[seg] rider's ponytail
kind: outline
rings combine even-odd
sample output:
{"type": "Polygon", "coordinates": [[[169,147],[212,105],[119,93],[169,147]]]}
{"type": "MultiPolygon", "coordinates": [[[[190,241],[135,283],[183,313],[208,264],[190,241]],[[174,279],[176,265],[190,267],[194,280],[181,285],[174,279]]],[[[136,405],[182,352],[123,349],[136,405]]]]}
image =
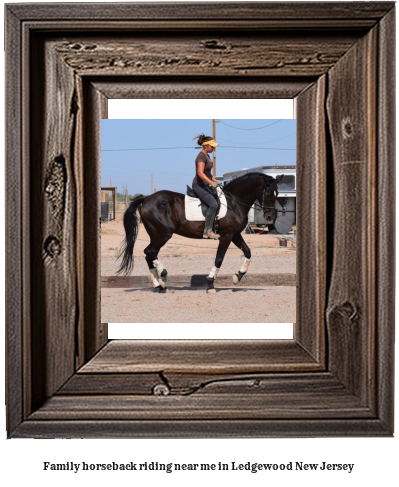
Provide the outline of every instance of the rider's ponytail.
{"type": "Polygon", "coordinates": [[[213,138],[209,136],[205,136],[205,134],[201,134],[194,137],[193,140],[197,139],[197,143],[200,147],[201,146],[206,142],[207,142],[214,139],[213,138]]]}

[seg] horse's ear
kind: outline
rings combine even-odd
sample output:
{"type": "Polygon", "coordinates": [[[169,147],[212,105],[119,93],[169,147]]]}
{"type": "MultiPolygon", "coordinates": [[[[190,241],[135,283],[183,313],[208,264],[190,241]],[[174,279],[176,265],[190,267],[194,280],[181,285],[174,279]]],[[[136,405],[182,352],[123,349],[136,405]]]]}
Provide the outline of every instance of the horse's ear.
{"type": "Polygon", "coordinates": [[[277,179],[276,177],[276,184],[277,184],[283,179],[284,175],[280,175],[277,179]]]}

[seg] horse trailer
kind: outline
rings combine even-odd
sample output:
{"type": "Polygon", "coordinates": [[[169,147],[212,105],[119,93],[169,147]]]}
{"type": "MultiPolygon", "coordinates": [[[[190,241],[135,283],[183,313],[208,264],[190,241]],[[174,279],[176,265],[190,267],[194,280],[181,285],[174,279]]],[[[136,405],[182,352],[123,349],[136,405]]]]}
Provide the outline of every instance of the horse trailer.
{"type": "Polygon", "coordinates": [[[287,166],[283,165],[277,166],[263,166],[247,169],[247,168],[237,171],[225,173],[222,178],[217,178],[220,182],[227,183],[234,179],[251,172],[260,172],[271,176],[275,178],[279,176],[283,175],[283,179],[278,184],[278,197],[275,204],[277,216],[273,222],[267,222],[264,217],[262,210],[254,206],[250,210],[248,216],[248,224],[256,226],[268,226],[269,230],[276,229],[278,233],[285,234],[289,233],[292,229],[293,225],[296,225],[296,165],[291,165],[287,166]]]}

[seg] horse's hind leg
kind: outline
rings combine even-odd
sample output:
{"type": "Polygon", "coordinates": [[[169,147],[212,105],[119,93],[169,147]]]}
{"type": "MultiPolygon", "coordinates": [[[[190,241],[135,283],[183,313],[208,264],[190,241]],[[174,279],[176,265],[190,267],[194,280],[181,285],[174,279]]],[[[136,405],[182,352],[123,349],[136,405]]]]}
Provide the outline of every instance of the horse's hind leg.
{"type": "MultiPolygon", "coordinates": [[[[150,257],[148,257],[147,254],[145,258],[150,271],[150,274],[154,288],[159,290],[160,291],[166,287],[161,285],[159,281],[160,280],[157,269],[153,263],[153,259],[150,257]]],[[[149,247],[148,247],[144,250],[149,252],[151,251],[149,247]]]]}
{"type": "Polygon", "coordinates": [[[164,287],[166,287],[167,275],[167,271],[162,262],[161,262],[158,258],[153,261],[153,265],[154,265],[157,271],[159,277],[159,281],[161,286],[164,287]]]}
{"type": "Polygon", "coordinates": [[[232,240],[237,247],[243,251],[245,259],[238,273],[233,276],[233,280],[234,284],[238,284],[247,271],[250,263],[251,256],[251,252],[248,246],[245,242],[240,234],[236,234],[232,240]]]}
{"type": "Polygon", "coordinates": [[[160,248],[170,239],[170,235],[169,237],[165,237],[156,239],[151,239],[150,243],[144,250],[146,261],[149,268],[154,288],[159,289],[159,292],[166,292],[166,285],[167,271],[160,260],[158,259],[158,255],[160,248]]]}
{"type": "MultiPolygon", "coordinates": [[[[146,261],[149,268],[150,272],[153,282],[155,288],[159,288],[160,291],[166,289],[167,273],[166,269],[162,263],[158,258],[153,259],[153,258],[146,255],[146,261]]],[[[145,251],[149,248],[147,247],[145,251]]],[[[150,253],[152,251],[149,249],[150,253]]]]}

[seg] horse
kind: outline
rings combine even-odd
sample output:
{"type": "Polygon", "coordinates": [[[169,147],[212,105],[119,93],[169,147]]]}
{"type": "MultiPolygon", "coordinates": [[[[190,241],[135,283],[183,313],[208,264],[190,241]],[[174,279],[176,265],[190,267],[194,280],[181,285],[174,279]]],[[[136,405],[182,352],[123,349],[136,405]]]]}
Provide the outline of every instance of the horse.
{"type": "MultiPolygon", "coordinates": [[[[185,195],[167,190],[162,190],[148,196],[139,195],[133,199],[124,214],[123,221],[125,232],[125,236],[120,255],[122,260],[117,273],[127,275],[131,273],[134,264],[133,251],[138,232],[138,222],[137,209],[139,209],[141,220],[150,238],[150,243],[144,250],[146,262],[149,268],[154,288],[162,293],[167,291],[166,283],[167,271],[158,257],[159,251],[168,241],[174,233],[188,238],[203,239],[204,221],[187,221],[184,207],[185,195]]],[[[247,227],[249,209],[258,201],[257,207],[262,208],[266,222],[274,223],[276,216],[275,202],[278,195],[278,184],[284,176],[276,178],[259,172],[250,172],[227,183],[222,187],[228,203],[226,216],[219,220],[219,230],[220,239],[214,264],[207,278],[208,289],[207,293],[212,294],[216,293],[214,283],[223,261],[226,252],[231,242],[243,251],[245,260],[237,274],[233,276],[234,285],[240,282],[247,271],[251,258],[251,252],[240,233],[247,227]]]]}

